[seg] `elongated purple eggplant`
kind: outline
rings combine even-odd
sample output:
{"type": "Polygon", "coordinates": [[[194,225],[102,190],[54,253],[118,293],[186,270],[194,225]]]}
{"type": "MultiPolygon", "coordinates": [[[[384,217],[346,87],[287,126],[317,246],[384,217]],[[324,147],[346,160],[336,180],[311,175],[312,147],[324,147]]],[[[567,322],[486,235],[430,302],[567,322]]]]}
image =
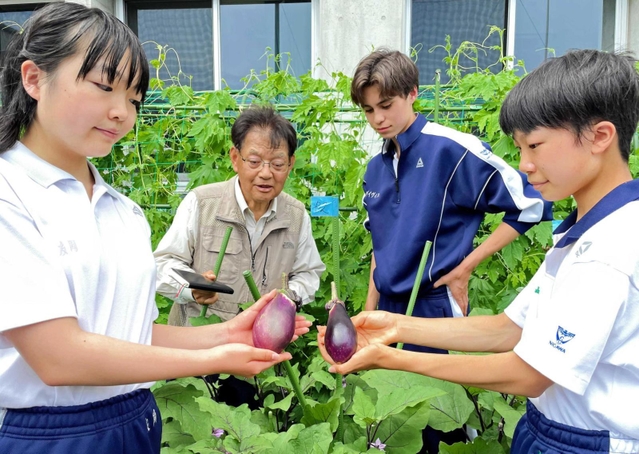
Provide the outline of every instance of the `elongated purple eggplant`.
{"type": "Polygon", "coordinates": [[[326,308],[329,312],[328,321],[325,336],[325,343],[326,351],[335,362],[339,364],[348,361],[357,350],[357,333],[345,307],[344,302],[338,299],[335,283],[331,282],[332,295],[332,299],[326,304],[326,308]]]}
{"type": "Polygon", "coordinates": [[[268,349],[278,353],[282,352],[292,340],[295,330],[295,320],[297,305],[293,298],[289,297],[288,291],[279,291],[274,299],[261,309],[257,316],[252,329],[253,342],[255,347],[268,349]]]}

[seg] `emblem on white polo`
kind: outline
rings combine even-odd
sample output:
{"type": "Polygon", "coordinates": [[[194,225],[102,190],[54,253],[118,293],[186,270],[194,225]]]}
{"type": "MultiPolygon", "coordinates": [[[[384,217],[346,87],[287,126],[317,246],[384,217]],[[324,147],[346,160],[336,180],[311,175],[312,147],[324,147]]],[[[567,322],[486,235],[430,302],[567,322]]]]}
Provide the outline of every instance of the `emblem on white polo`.
{"type": "Polygon", "coordinates": [[[565,354],[565,348],[561,346],[564,345],[574,338],[575,334],[570,332],[562,327],[558,325],[556,333],[556,341],[549,341],[550,345],[565,354]]]}

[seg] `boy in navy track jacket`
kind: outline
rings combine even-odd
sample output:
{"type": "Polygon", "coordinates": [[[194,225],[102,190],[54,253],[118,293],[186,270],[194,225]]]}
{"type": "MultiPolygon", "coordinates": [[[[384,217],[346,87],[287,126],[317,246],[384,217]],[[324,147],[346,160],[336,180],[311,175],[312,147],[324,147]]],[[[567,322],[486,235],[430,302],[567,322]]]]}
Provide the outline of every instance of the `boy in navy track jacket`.
{"type": "MultiPolygon", "coordinates": [[[[481,261],[511,242],[538,222],[552,219],[552,207],[526,180],[524,175],[493,154],[489,145],[470,135],[427,121],[425,117],[413,112],[413,104],[417,96],[418,71],[416,66],[405,54],[380,48],[364,58],[357,67],[351,88],[353,102],[362,107],[371,126],[385,139],[382,151],[369,162],[364,179],[364,204],[369,216],[364,226],[372,233],[373,255],[366,310],[378,309],[405,314],[425,243],[430,240],[432,245],[413,312],[414,316],[433,318],[467,315],[468,307],[467,291],[470,274],[481,261]],[[474,251],[473,240],[486,213],[504,213],[503,223],[474,251]]],[[[445,351],[410,345],[404,347],[409,350],[439,352],[445,351]]]]}

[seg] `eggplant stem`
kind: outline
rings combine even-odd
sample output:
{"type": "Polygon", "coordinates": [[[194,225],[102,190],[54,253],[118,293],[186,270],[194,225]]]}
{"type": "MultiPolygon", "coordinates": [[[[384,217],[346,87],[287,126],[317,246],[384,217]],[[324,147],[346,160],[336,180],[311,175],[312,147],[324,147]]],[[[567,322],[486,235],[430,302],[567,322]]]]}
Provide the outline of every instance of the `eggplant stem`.
{"type": "Polygon", "coordinates": [[[338,294],[336,285],[335,281],[332,281],[331,284],[331,299],[334,300],[338,300],[338,294]]]}

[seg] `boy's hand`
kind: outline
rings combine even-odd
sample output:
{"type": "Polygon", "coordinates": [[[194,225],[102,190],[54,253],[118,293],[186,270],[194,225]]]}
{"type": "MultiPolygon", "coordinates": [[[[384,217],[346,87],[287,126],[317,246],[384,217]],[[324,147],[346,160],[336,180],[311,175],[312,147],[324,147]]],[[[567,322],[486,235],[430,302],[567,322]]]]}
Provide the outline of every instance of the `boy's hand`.
{"type": "MultiPolygon", "coordinates": [[[[229,321],[225,322],[228,332],[229,343],[240,343],[253,346],[252,329],[256,318],[260,310],[274,299],[277,293],[277,289],[272,291],[264,295],[255,303],[246,310],[242,312],[229,321]]],[[[312,323],[299,314],[295,319],[295,331],[291,342],[295,341],[298,337],[308,332],[312,323]]]]}
{"type": "Polygon", "coordinates": [[[443,276],[434,283],[433,287],[437,288],[444,285],[448,287],[453,297],[459,306],[463,315],[466,316],[468,312],[468,285],[471,273],[467,271],[460,265],[447,274],[443,276]]]}
{"type": "MultiPolygon", "coordinates": [[[[387,345],[398,341],[397,324],[395,314],[384,311],[375,310],[377,311],[365,311],[351,318],[357,333],[357,351],[355,355],[356,357],[361,349],[362,350],[371,345],[387,345]]],[[[333,364],[334,362],[327,353],[325,349],[325,344],[326,326],[318,326],[318,345],[323,356],[326,361],[333,364]]]]}
{"type": "Polygon", "coordinates": [[[363,370],[368,370],[382,368],[387,368],[388,360],[396,352],[395,349],[382,344],[370,344],[365,347],[360,349],[352,356],[350,360],[342,364],[335,364],[325,352],[322,345],[320,349],[324,358],[332,364],[329,369],[329,372],[345,375],[363,370]]]}
{"type": "MultiPolygon", "coordinates": [[[[194,299],[198,304],[207,305],[213,304],[218,301],[218,296],[217,292],[193,289],[191,293],[194,299]]],[[[203,277],[211,281],[216,281],[216,275],[210,270],[202,274],[203,277]]]]}
{"type": "Polygon", "coordinates": [[[214,354],[212,365],[216,373],[224,373],[248,377],[252,377],[280,362],[292,359],[291,353],[283,352],[278,354],[270,350],[257,348],[242,344],[233,343],[223,345],[216,347],[211,350],[214,354]]]}

